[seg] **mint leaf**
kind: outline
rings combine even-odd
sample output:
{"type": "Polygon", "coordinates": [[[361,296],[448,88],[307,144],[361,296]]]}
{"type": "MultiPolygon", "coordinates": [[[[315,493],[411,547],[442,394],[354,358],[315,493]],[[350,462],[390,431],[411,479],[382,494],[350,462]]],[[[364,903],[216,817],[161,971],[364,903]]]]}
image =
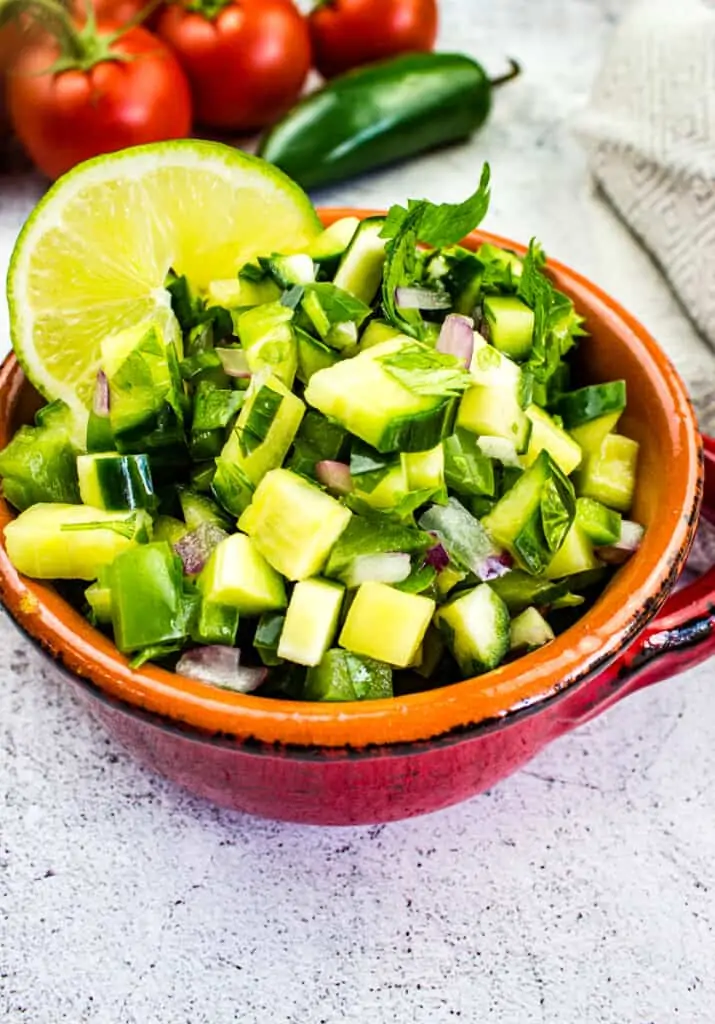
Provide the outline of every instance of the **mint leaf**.
{"type": "Polygon", "coordinates": [[[389,374],[412,393],[423,396],[448,398],[460,395],[472,385],[472,377],[457,357],[440,353],[418,342],[403,346],[400,350],[381,357],[379,361],[389,374]]]}
{"type": "Polygon", "coordinates": [[[380,236],[389,240],[386,247],[387,256],[383,278],[382,302],[385,315],[389,322],[406,334],[419,339],[424,336],[424,323],[418,310],[398,310],[395,301],[396,288],[419,283],[420,258],[417,250],[418,242],[437,247],[456,244],[480,224],[488,209],[490,197],[489,183],[490,173],[489,165],[485,163],[478,188],[474,194],[460,204],[434,204],[426,200],[410,200],[407,207],[392,206],[380,236]]]}

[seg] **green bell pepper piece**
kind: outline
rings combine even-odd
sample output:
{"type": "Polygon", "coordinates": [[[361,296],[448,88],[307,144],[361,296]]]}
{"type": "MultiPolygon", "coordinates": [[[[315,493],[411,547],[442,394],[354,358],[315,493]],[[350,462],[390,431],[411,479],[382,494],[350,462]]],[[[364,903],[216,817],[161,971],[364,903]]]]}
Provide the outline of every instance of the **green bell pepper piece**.
{"type": "Polygon", "coordinates": [[[124,653],[138,651],[144,648],[173,644],[186,638],[191,613],[196,604],[185,599],[182,562],[174,553],[168,542],[160,541],[129,549],[117,557],[111,565],[108,575],[111,593],[112,621],[117,648],[124,653]]]}

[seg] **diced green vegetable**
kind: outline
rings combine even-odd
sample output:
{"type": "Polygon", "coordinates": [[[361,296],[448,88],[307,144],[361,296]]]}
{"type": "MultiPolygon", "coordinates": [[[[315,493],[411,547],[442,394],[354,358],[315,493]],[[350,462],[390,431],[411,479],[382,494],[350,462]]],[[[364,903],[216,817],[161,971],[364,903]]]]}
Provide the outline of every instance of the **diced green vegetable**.
{"type": "Polygon", "coordinates": [[[154,491],[150,466],[146,455],[121,455],[115,453],[81,455],[77,457],[77,468],[81,501],[85,504],[107,510],[115,510],[145,508],[151,511],[156,507],[157,501],[154,491]]]}
{"type": "MultiPolygon", "coordinates": [[[[407,490],[412,491],[426,490],[432,492],[435,496],[434,500],[446,500],[445,474],[446,470],[445,459],[445,449],[442,445],[438,445],[425,452],[402,453],[401,459],[406,478],[407,490]]],[[[445,447],[450,439],[445,439],[445,447]]]]}
{"type": "Polygon", "coordinates": [[[278,302],[258,306],[243,313],[237,319],[237,332],[246,354],[250,370],[254,373],[264,370],[271,372],[289,389],[293,386],[298,364],[297,342],[292,326],[293,310],[278,302]]]}
{"type": "Polygon", "coordinates": [[[72,425],[69,409],[62,403],[54,403],[54,414],[44,419],[38,417],[37,426],[21,426],[10,442],[0,454],[0,475],[3,479],[3,497],[21,512],[40,502],[72,503],[79,501],[79,492],[76,463],[76,450],[71,437],[72,425]]]}
{"type": "Polygon", "coordinates": [[[304,403],[273,376],[262,382],[257,380],[252,384],[235,426],[217,461],[217,469],[213,484],[214,493],[225,509],[239,516],[251,502],[255,488],[267,472],[281,465],[295,438],[305,411],[304,403]]]}
{"type": "Polygon", "coordinates": [[[510,622],[507,607],[494,590],[487,584],[482,584],[474,589],[459,596],[440,609],[435,620],[447,645],[465,676],[477,675],[496,667],[502,660],[509,649],[510,635],[510,622]]]}
{"type": "Polygon", "coordinates": [[[100,581],[98,580],[90,585],[85,591],[85,597],[90,607],[95,624],[108,625],[112,623],[112,602],[111,589],[106,581],[100,581]]]}
{"type": "Polygon", "coordinates": [[[363,584],[358,590],[348,612],[339,640],[340,646],[357,654],[364,655],[397,667],[407,667],[413,662],[435,610],[435,602],[421,595],[407,594],[385,584],[372,582],[363,584]]]}
{"type": "Polygon", "coordinates": [[[241,275],[239,277],[225,280],[217,280],[210,282],[207,291],[207,301],[209,307],[216,306],[231,310],[239,310],[274,302],[279,299],[281,289],[273,280],[265,279],[253,281],[241,275]]]}
{"type": "Polygon", "coordinates": [[[297,345],[297,377],[304,384],[308,384],[313,375],[321,370],[330,368],[340,359],[340,355],[337,351],[300,328],[293,327],[297,345]]]}
{"type": "Polygon", "coordinates": [[[580,496],[589,497],[599,501],[611,508],[627,514],[632,505],[635,489],[639,448],[639,443],[622,435],[608,434],[598,452],[588,455],[577,477],[577,490],[580,496]]]}
{"type": "Polygon", "coordinates": [[[327,652],[319,665],[309,670],[303,695],[306,700],[319,701],[353,701],[383,699],[392,697],[392,669],[381,662],[343,650],[333,649],[327,652]]]}
{"type": "Polygon", "coordinates": [[[621,515],[592,498],[580,497],[576,503],[576,523],[596,547],[615,544],[619,541],[621,534],[621,515]]]}
{"type": "Polygon", "coordinates": [[[269,666],[275,666],[283,663],[283,659],[278,656],[278,647],[285,620],[285,614],[275,613],[264,613],[259,620],[254,637],[253,645],[264,665],[269,666]]]}
{"type": "Polygon", "coordinates": [[[199,604],[197,613],[190,627],[191,639],[200,644],[235,646],[236,639],[239,622],[239,609],[215,603],[202,596],[199,604]]]}
{"type": "Polygon", "coordinates": [[[405,525],[383,517],[375,517],[353,516],[332,550],[325,569],[325,576],[346,581],[350,576],[355,561],[362,557],[398,552],[416,557],[423,556],[432,543],[429,535],[411,526],[405,525]]]}
{"type": "Polygon", "coordinates": [[[341,261],[334,280],[335,285],[367,304],[372,304],[381,286],[383,268],[386,257],[386,241],[381,235],[386,220],[381,217],[373,217],[362,221],[355,232],[341,261]]]}
{"type": "Polygon", "coordinates": [[[460,495],[484,495],[493,496],[495,492],[495,482],[494,467],[491,459],[484,455],[478,445],[476,435],[462,429],[458,429],[455,433],[443,441],[444,463],[444,471],[447,487],[460,495]]]}
{"type": "Polygon", "coordinates": [[[338,584],[318,579],[309,579],[296,583],[287,610],[277,652],[279,657],[306,666],[318,666],[334,640],[344,596],[344,588],[338,584]]]}
{"type": "Polygon", "coordinates": [[[295,254],[287,256],[278,255],[267,258],[259,258],[259,265],[266,271],[268,275],[282,290],[295,286],[303,286],[315,281],[315,266],[310,254],[295,254]]]}
{"type": "Polygon", "coordinates": [[[103,369],[108,381],[110,397],[110,424],[117,450],[123,454],[159,452],[175,460],[178,452],[183,452],[185,444],[183,424],[183,392],[174,346],[166,343],[159,325],[152,322],[138,325],[102,340],[101,348],[103,369]]]}
{"type": "Polygon", "coordinates": [[[592,385],[560,395],[556,404],[556,410],[562,418],[566,429],[571,430],[602,418],[607,415],[619,414],[626,408],[626,381],[619,380],[607,383],[592,385]]]}
{"type": "Polygon", "coordinates": [[[339,219],[310,242],[307,251],[314,261],[321,265],[329,268],[332,264],[336,264],[351,242],[360,224],[359,218],[354,217],[348,217],[339,219]]]}
{"type": "Polygon", "coordinates": [[[14,567],[20,572],[30,577],[42,579],[69,579],[92,580],[122,552],[148,540],[152,521],[145,511],[110,512],[84,505],[38,503],[24,511],[4,528],[7,553],[14,567]]]}
{"type": "Polygon", "coordinates": [[[535,319],[534,312],[520,299],[514,296],[494,296],[485,297],[483,304],[484,315],[489,326],[490,339],[495,348],[516,360],[528,359],[532,347],[535,319]]]}
{"type": "Polygon", "coordinates": [[[343,361],[314,375],[306,388],[305,398],[309,405],[342,424],[344,428],[381,452],[424,451],[434,446],[450,433],[454,420],[454,399],[449,396],[422,394],[410,390],[389,373],[382,360],[399,352],[405,347],[403,341],[396,339],[371,348],[352,359],[343,361]]]}
{"type": "Polygon", "coordinates": [[[546,569],[546,575],[551,579],[557,579],[590,571],[598,568],[600,564],[594,553],[592,543],[578,524],[574,522],[561,545],[546,569]]]}
{"type": "Polygon", "coordinates": [[[351,512],[337,501],[293,472],[282,469],[274,469],[265,476],[256,490],[248,516],[243,515],[238,525],[253,538],[257,548],[273,567],[290,580],[296,581],[319,575],[331,551],[351,519],[351,512]]]}
{"type": "Polygon", "coordinates": [[[572,437],[580,446],[585,456],[597,453],[608,435],[614,431],[621,416],[621,411],[607,414],[577,427],[572,428],[569,432],[572,437]]]}
{"type": "Polygon", "coordinates": [[[519,651],[523,649],[532,650],[539,648],[554,639],[554,632],[549,624],[536,608],[528,607],[512,620],[510,630],[510,649],[519,651]]]}
{"type": "Polygon", "coordinates": [[[217,504],[205,495],[185,487],[179,487],[177,491],[184,520],[189,530],[194,530],[205,524],[210,524],[225,529],[230,528],[230,521],[217,504]]]}
{"type": "Polygon", "coordinates": [[[307,315],[321,339],[331,346],[339,350],[354,347],[357,343],[359,329],[370,313],[370,307],[359,299],[332,283],[324,282],[306,286],[301,305],[303,312],[307,315]]]}
{"type": "Polygon", "coordinates": [[[112,618],[115,641],[119,650],[125,653],[137,651],[147,647],[174,643],[184,639],[188,632],[187,606],[184,600],[182,564],[167,542],[163,541],[132,548],[119,554],[113,562],[108,575],[111,592],[112,618]]]}
{"type": "Polygon", "coordinates": [[[558,550],[575,517],[575,498],[572,485],[547,453],[543,450],[530,468],[525,471],[481,522],[496,542],[507,548],[525,569],[534,574],[542,573],[550,562],[554,552],[558,550]]]}
{"type": "Polygon", "coordinates": [[[489,585],[503,600],[512,616],[517,615],[531,605],[537,605],[541,607],[552,606],[566,594],[568,585],[564,582],[555,582],[543,576],[534,576],[520,570],[516,569],[501,577],[490,581],[489,585]]]}
{"type": "Polygon", "coordinates": [[[517,452],[526,452],[531,432],[531,422],[519,404],[512,386],[497,386],[475,385],[462,397],[457,417],[457,426],[475,434],[504,438],[510,441],[515,445],[517,452]]]}
{"type": "Polygon", "coordinates": [[[266,560],[250,538],[242,534],[233,534],[221,542],[213,551],[206,566],[198,580],[198,586],[207,602],[236,609],[241,614],[256,615],[285,608],[287,604],[284,583],[280,575],[266,560]]]}
{"type": "Polygon", "coordinates": [[[400,331],[384,321],[380,320],[371,320],[365,328],[360,338],[359,344],[359,348],[361,352],[387,341],[391,341],[397,338],[403,338],[406,343],[409,339],[403,335],[402,336],[400,331]]]}
{"type": "Polygon", "coordinates": [[[528,448],[523,460],[525,467],[533,464],[541,451],[546,451],[568,477],[582,462],[582,452],[580,446],[545,412],[533,403],[525,411],[532,425],[528,448]]]}

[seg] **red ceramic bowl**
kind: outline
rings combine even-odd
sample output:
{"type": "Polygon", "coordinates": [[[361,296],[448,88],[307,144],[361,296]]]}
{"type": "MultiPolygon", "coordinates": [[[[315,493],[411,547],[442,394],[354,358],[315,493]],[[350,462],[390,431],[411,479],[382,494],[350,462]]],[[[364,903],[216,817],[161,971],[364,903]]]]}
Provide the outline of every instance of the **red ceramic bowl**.
{"type": "MultiPolygon", "coordinates": [[[[546,647],[479,678],[421,693],[384,701],[331,705],[278,701],[222,691],[151,666],[133,672],[118,651],[47,585],[19,577],[0,547],[0,597],[16,622],[65,672],[110,731],[144,763],[211,801],[270,818],[325,824],[375,823],[416,815],[455,803],[490,787],[535,755],[546,743],[640,687],[701,661],[715,650],[713,597],[715,570],[671,597],[695,535],[703,492],[703,446],[686,392],[674,369],[646,331],[606,295],[575,273],[552,261],[549,268],[558,286],[571,295],[592,337],[582,348],[582,374],[591,381],[626,377],[630,402],[622,430],[642,443],[634,518],[648,526],[642,547],[580,621],[546,647]]],[[[11,356],[0,371],[0,447],[32,414],[38,400],[11,356]]],[[[715,446],[707,441],[706,512],[715,510],[715,446]]],[[[523,251],[523,246],[480,233],[468,239],[472,248],[485,239],[523,251]]],[[[336,209],[322,214],[326,224],[357,211],[336,209]]],[[[0,501],[0,529],[13,513],[0,501]]]]}

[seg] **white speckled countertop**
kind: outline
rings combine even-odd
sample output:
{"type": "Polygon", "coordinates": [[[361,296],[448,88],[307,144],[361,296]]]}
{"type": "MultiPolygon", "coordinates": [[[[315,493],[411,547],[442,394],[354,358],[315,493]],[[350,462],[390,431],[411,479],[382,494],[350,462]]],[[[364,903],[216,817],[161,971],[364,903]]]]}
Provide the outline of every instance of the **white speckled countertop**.
{"type": "MultiPolygon", "coordinates": [[[[467,804],[418,820],[367,829],[322,830],[280,825],[216,810],[137,767],[100,729],[9,623],[1,620],[0,675],[0,1020],[5,1024],[296,1024],[442,1024],[459,1019],[476,1024],[712,1024],[715,993],[715,724],[712,663],[636,696],[548,749],[522,773],[467,804]]],[[[489,56],[495,71],[504,52],[524,60],[526,75],[500,96],[490,125],[470,144],[336,190],[321,200],[379,207],[413,194],[451,200],[470,191],[484,157],[492,162],[495,187],[488,227],[514,237],[540,236],[548,251],[594,278],[645,322],[677,362],[692,330],[652,265],[593,192],[569,120],[586,96],[620,0],[444,0],[443,46],[489,56]]],[[[38,189],[36,182],[0,176],[0,269],[38,189]]],[[[701,366],[686,366],[695,391],[705,389],[710,365],[704,348],[701,366]]]]}

